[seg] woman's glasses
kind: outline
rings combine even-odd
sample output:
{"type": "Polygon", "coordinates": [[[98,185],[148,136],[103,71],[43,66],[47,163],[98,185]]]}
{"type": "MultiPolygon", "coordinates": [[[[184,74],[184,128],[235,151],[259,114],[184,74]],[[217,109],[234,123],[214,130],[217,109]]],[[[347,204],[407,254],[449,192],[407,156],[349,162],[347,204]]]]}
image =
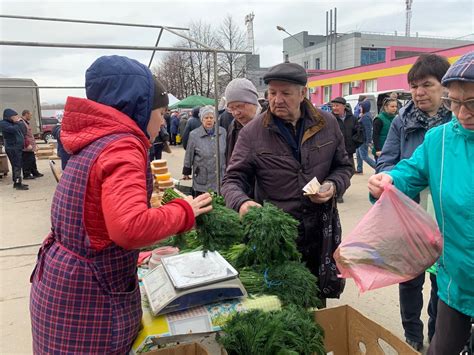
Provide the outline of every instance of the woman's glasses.
{"type": "Polygon", "coordinates": [[[474,112],[474,99],[464,100],[466,101],[461,101],[446,97],[442,97],[442,102],[446,109],[447,109],[451,111],[459,111],[462,105],[463,106],[471,112],[474,112]]]}

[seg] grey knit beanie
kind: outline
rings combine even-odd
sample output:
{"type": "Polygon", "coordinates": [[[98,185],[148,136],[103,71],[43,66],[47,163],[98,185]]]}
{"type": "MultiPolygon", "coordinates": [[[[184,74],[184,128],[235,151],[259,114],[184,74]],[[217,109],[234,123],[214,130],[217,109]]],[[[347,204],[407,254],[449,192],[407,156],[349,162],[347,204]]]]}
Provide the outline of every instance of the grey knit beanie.
{"type": "Polygon", "coordinates": [[[258,106],[258,95],[257,90],[254,85],[250,80],[243,78],[236,78],[231,81],[227,86],[225,92],[225,97],[228,104],[234,102],[243,102],[252,104],[258,106]]]}
{"type": "Polygon", "coordinates": [[[215,110],[214,106],[208,105],[205,106],[200,108],[199,115],[199,116],[202,122],[203,117],[210,113],[214,115],[212,116],[215,116],[215,110]]]}

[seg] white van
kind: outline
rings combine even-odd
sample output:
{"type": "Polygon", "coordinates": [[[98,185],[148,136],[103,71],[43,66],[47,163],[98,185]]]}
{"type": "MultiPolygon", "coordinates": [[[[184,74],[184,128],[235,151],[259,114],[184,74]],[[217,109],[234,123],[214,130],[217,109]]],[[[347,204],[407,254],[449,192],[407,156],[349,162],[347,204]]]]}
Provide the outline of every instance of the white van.
{"type": "Polygon", "coordinates": [[[366,96],[366,100],[369,100],[371,103],[371,111],[373,118],[379,113],[382,108],[383,103],[386,98],[389,97],[390,93],[395,92],[398,94],[398,99],[404,106],[411,98],[411,92],[401,89],[395,89],[391,90],[380,91],[368,93],[363,93],[348,95],[344,97],[351,107],[353,111],[356,105],[357,105],[359,96],[366,96]]]}

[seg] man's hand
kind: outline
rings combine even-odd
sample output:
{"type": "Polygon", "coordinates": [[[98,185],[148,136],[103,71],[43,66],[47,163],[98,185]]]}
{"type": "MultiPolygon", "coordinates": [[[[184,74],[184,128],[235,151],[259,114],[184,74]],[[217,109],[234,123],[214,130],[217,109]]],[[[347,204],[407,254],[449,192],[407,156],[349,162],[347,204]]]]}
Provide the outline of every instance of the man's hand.
{"type": "Polygon", "coordinates": [[[378,199],[381,195],[383,191],[385,186],[388,184],[392,184],[393,182],[393,178],[387,174],[383,173],[379,173],[370,177],[368,181],[368,188],[370,192],[370,193],[373,197],[378,199]]]}
{"type": "Polygon", "coordinates": [[[212,199],[209,193],[205,193],[201,195],[200,195],[195,198],[191,196],[187,196],[184,200],[190,204],[193,210],[194,214],[195,218],[196,217],[200,215],[211,211],[212,209],[212,204],[211,206],[212,199]]]}
{"type": "Polygon", "coordinates": [[[377,157],[380,157],[382,152],[380,151],[376,151],[375,154],[377,157]]]}
{"type": "Polygon", "coordinates": [[[248,200],[241,205],[239,209],[239,213],[241,218],[249,211],[249,208],[254,206],[258,207],[262,207],[261,205],[256,202],[252,200],[248,200]]]}
{"type": "Polygon", "coordinates": [[[307,195],[312,202],[314,203],[321,204],[326,202],[330,200],[334,195],[336,191],[334,182],[324,182],[320,189],[318,193],[314,194],[307,195]]]}
{"type": "Polygon", "coordinates": [[[33,149],[32,145],[31,144],[27,146],[26,149],[28,151],[32,151],[33,149]]]}

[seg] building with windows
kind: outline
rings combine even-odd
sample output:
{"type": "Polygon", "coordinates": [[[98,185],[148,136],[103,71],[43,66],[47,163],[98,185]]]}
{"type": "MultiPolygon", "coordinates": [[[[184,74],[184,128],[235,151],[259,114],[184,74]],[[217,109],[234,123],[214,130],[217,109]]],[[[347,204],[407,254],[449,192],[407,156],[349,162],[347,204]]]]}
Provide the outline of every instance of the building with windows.
{"type": "Polygon", "coordinates": [[[255,86],[259,95],[259,97],[263,97],[266,89],[266,86],[263,80],[263,76],[269,69],[265,67],[260,67],[260,54],[247,54],[241,56],[237,59],[235,67],[240,76],[244,77],[251,81],[255,86]]]}
{"type": "Polygon", "coordinates": [[[305,69],[326,70],[338,70],[372,64],[385,62],[387,58],[399,59],[419,54],[423,52],[449,48],[472,44],[473,40],[426,37],[409,37],[390,34],[363,32],[340,33],[327,36],[321,35],[311,35],[304,31],[283,39],[283,61],[288,61],[302,65],[305,69]]]}
{"type": "Polygon", "coordinates": [[[311,75],[311,69],[309,72],[308,85],[311,101],[316,105],[321,105],[328,102],[335,97],[368,92],[402,89],[409,90],[409,86],[407,82],[407,74],[410,69],[417,59],[420,53],[430,52],[445,56],[451,63],[457,60],[461,56],[469,52],[474,51],[474,44],[471,44],[448,49],[435,50],[435,51],[422,48],[410,47],[410,53],[417,52],[417,54],[408,57],[404,56],[400,57],[397,53],[406,52],[408,48],[395,46],[385,48],[385,57],[383,62],[378,62],[373,64],[361,65],[346,69],[329,71],[318,71],[311,75]]]}

